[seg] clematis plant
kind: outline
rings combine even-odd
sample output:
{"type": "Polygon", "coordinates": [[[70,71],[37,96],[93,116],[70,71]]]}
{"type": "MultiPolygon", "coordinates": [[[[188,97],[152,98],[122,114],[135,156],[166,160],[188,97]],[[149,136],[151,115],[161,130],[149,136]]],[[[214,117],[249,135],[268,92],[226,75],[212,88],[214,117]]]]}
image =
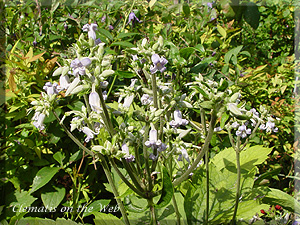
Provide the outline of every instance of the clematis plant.
{"type": "MultiPolygon", "coordinates": [[[[209,151],[209,146],[216,129],[218,118],[227,117],[219,126],[228,132],[231,142],[239,155],[259,127],[268,131],[276,131],[275,125],[269,119],[265,126],[260,126],[268,114],[262,107],[259,112],[246,110],[243,104],[239,103],[241,97],[239,93],[232,90],[227,80],[222,79],[218,82],[204,79],[200,73],[191,83],[185,84],[186,91],[177,88],[176,81],[168,78],[172,77],[168,69],[167,51],[162,37],[158,38],[156,43],[149,43],[147,39],[140,40],[134,48],[129,49],[121,56],[110,55],[104,51],[104,43],[95,43],[96,38],[97,24],[85,24],[82,30],[88,32],[88,40],[82,34],[73,48],[76,53],[72,59],[62,59],[62,66],[53,72],[53,76],[60,76],[59,83],[46,83],[40,99],[32,102],[35,113],[32,119],[35,126],[39,129],[45,129],[43,122],[46,116],[53,113],[59,123],[71,139],[88,154],[92,156],[94,162],[99,162],[103,168],[121,212],[125,223],[130,224],[124,202],[124,196],[120,196],[112,177],[110,166],[127,186],[131,193],[147,200],[147,204],[144,210],[149,209],[151,217],[151,224],[159,224],[155,208],[166,206],[171,201],[177,207],[174,195],[174,189],[193,175],[194,170],[201,166],[203,158],[209,151]],[[114,89],[115,79],[109,79],[116,74],[111,63],[120,57],[127,59],[130,66],[129,70],[137,76],[128,86],[124,85],[114,89]],[[66,111],[61,119],[55,112],[55,108],[60,106],[65,98],[76,98],[82,102],[81,110],[66,111]],[[193,109],[199,109],[201,121],[195,122],[189,116],[193,109]],[[191,139],[184,139],[188,135],[194,135],[193,131],[201,139],[200,146],[191,139]],[[77,138],[74,133],[76,129],[86,135],[84,140],[77,138]],[[252,130],[246,127],[247,121],[255,126],[252,130]],[[72,117],[70,124],[66,124],[65,117],[72,117]],[[121,168],[126,170],[126,175],[122,172],[121,168]],[[115,95],[109,95],[113,89],[115,95]],[[236,128],[235,136],[231,135],[236,128]],[[158,175],[157,180],[152,174],[158,175]],[[158,196],[158,202],[153,201],[158,196]]],[[[129,21],[138,20],[132,12],[129,16],[129,21]]],[[[240,197],[239,184],[236,197],[240,197]]],[[[176,216],[180,221],[180,214],[176,211],[176,216]]]]}

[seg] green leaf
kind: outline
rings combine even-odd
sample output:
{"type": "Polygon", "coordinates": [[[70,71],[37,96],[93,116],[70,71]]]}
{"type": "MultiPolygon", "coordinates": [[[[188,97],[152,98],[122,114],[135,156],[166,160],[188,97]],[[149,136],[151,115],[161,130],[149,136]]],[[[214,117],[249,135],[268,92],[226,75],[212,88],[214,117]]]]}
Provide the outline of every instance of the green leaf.
{"type": "Polygon", "coordinates": [[[49,182],[52,178],[60,169],[61,168],[55,167],[45,167],[41,169],[40,169],[37,173],[33,181],[32,188],[30,192],[31,193],[32,193],[39,189],[49,182]]]}
{"type": "Polygon", "coordinates": [[[243,15],[245,20],[253,29],[257,29],[258,25],[259,27],[260,13],[256,4],[252,2],[248,2],[246,5],[246,8],[243,15]]]}
{"type": "Polygon", "coordinates": [[[154,4],[155,4],[157,0],[151,0],[149,3],[149,7],[152,8],[154,4]]]}
{"type": "Polygon", "coordinates": [[[65,158],[64,154],[60,152],[56,152],[53,156],[54,159],[59,163],[61,164],[59,165],[63,165],[63,159],[65,158]]]}
{"type": "Polygon", "coordinates": [[[211,101],[204,101],[200,103],[200,106],[203,108],[208,109],[212,109],[214,105],[215,104],[211,101]]]}
{"type": "Polygon", "coordinates": [[[57,207],[59,207],[58,206],[64,198],[66,190],[62,187],[63,188],[53,187],[54,190],[49,192],[43,193],[41,194],[41,198],[44,205],[46,207],[50,209],[52,208],[53,209],[57,207]]]}
{"type": "Polygon", "coordinates": [[[123,33],[118,34],[117,38],[115,39],[121,39],[125,37],[130,37],[138,34],[140,33],[129,33],[131,32],[127,33],[121,32],[123,33]]]}
{"type": "Polygon", "coordinates": [[[254,200],[250,200],[246,201],[243,201],[239,203],[238,208],[237,215],[237,219],[243,218],[244,221],[249,221],[254,215],[259,214],[260,214],[260,210],[266,208],[266,209],[269,208],[269,205],[259,203],[258,201],[254,200]]]}
{"type": "MultiPolygon", "coordinates": [[[[241,45],[237,47],[233,49],[232,49],[225,54],[224,59],[225,63],[228,64],[230,60],[233,56],[233,55],[237,56],[239,52],[240,52],[243,47],[242,45],[241,45]]],[[[235,64],[237,63],[236,61],[235,64]]]]}
{"type": "Polygon", "coordinates": [[[163,178],[162,176],[163,184],[162,193],[160,198],[156,205],[155,204],[155,208],[161,208],[167,206],[171,200],[174,192],[173,185],[170,177],[169,177],[167,169],[164,166],[163,168],[163,178]]]}
{"type": "Polygon", "coordinates": [[[30,195],[30,192],[24,191],[18,192],[20,191],[15,191],[14,196],[15,194],[16,202],[11,202],[10,207],[11,207],[15,206],[15,210],[19,212],[16,214],[20,214],[18,213],[22,212],[24,211],[20,210],[22,206],[23,207],[30,206],[37,198],[34,197],[30,195]]]}
{"type": "Polygon", "coordinates": [[[188,47],[186,48],[180,49],[180,56],[187,60],[191,55],[192,54],[193,54],[195,50],[196,49],[192,47],[188,47]]]}
{"type": "Polygon", "coordinates": [[[113,37],[110,32],[102,28],[98,28],[99,32],[106,37],[111,40],[113,40],[113,37]]]}
{"type": "Polygon", "coordinates": [[[110,45],[113,46],[120,46],[130,48],[132,48],[136,46],[131,43],[126,41],[121,41],[123,42],[115,42],[110,45]]]}
{"type": "Polygon", "coordinates": [[[95,221],[95,225],[124,225],[124,223],[120,219],[116,217],[111,214],[107,214],[98,212],[94,212],[93,215],[95,216],[94,223],[95,221]]]}
{"type": "Polygon", "coordinates": [[[129,195],[124,198],[124,205],[129,212],[140,213],[141,213],[147,210],[149,207],[147,203],[146,201],[145,203],[145,199],[140,199],[138,198],[134,195],[129,195]],[[146,208],[145,206],[146,204],[146,208]]]}
{"type": "Polygon", "coordinates": [[[219,25],[217,25],[217,29],[220,34],[221,34],[224,39],[226,39],[227,34],[225,29],[223,28],[219,25]]]}
{"type": "Polygon", "coordinates": [[[116,70],[116,74],[120,77],[125,78],[131,78],[136,77],[136,74],[133,73],[128,71],[122,71],[118,70],[117,72],[116,70]]]}
{"type": "Polygon", "coordinates": [[[222,115],[220,123],[220,127],[223,129],[225,125],[225,124],[229,118],[230,117],[225,111],[222,115]]]}
{"type": "Polygon", "coordinates": [[[294,212],[298,214],[300,214],[300,204],[295,198],[280,190],[276,189],[270,188],[270,190],[262,200],[264,203],[272,205],[279,205],[283,207],[285,209],[291,211],[289,212],[294,212]]]}
{"type": "Polygon", "coordinates": [[[95,212],[105,212],[110,207],[108,207],[111,200],[105,199],[100,199],[102,200],[98,200],[93,202],[89,205],[88,205],[86,209],[82,209],[84,210],[83,217],[89,216],[90,215],[94,213],[95,212]]]}
{"type": "MultiPolygon", "coordinates": [[[[267,148],[260,145],[258,145],[247,148],[240,153],[240,161],[241,169],[249,171],[253,169],[256,165],[258,165],[262,163],[268,158],[268,154],[272,151],[272,148],[267,148]]],[[[215,164],[218,170],[220,170],[227,167],[234,167],[236,171],[236,154],[234,149],[232,148],[226,148],[212,158],[211,162],[215,164]]]]}
{"type": "Polygon", "coordinates": [[[184,3],[183,6],[183,11],[185,15],[185,17],[189,17],[190,15],[190,8],[188,4],[186,3],[184,3]]]}

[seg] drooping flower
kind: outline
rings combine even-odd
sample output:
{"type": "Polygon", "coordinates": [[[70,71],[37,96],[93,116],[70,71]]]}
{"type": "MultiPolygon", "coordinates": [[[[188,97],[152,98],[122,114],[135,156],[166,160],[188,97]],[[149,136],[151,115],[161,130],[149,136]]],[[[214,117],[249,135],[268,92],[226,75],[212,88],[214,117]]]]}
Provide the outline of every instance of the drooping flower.
{"type": "Polygon", "coordinates": [[[49,96],[52,95],[57,94],[59,93],[58,89],[59,89],[58,85],[59,86],[55,81],[53,84],[50,82],[46,82],[44,86],[43,87],[43,88],[47,93],[49,96]]]}
{"type": "Polygon", "coordinates": [[[100,113],[102,111],[100,102],[100,98],[97,92],[93,91],[92,91],[89,96],[89,103],[91,107],[92,110],[98,113],[100,113]]]}
{"type": "Polygon", "coordinates": [[[124,100],[123,107],[125,108],[129,108],[133,101],[134,97],[134,95],[128,95],[130,96],[126,96],[124,100]]]}
{"type": "Polygon", "coordinates": [[[95,31],[97,30],[98,25],[95,23],[91,23],[93,24],[85,24],[82,29],[84,32],[88,32],[88,37],[94,39],[92,40],[96,40],[96,35],[95,31]]]}
{"type": "Polygon", "coordinates": [[[240,126],[238,122],[236,120],[235,122],[231,124],[231,127],[235,129],[239,127],[240,126]]]}
{"type": "Polygon", "coordinates": [[[141,96],[141,101],[142,105],[147,105],[152,103],[153,102],[153,98],[151,97],[147,94],[143,94],[142,98],[141,96]]]}
{"type": "Polygon", "coordinates": [[[73,70],[73,75],[76,76],[79,74],[79,75],[83,75],[87,74],[85,72],[86,67],[90,65],[91,64],[91,60],[87,57],[85,57],[80,60],[77,58],[71,62],[70,66],[73,70]]]}
{"type": "Polygon", "coordinates": [[[46,115],[45,114],[38,111],[36,111],[32,119],[33,121],[33,125],[40,130],[44,130],[45,128],[43,123],[46,115]]]}
{"type": "Polygon", "coordinates": [[[274,132],[278,132],[278,128],[276,126],[275,128],[275,123],[271,121],[273,119],[269,118],[267,123],[265,124],[261,124],[259,128],[262,130],[266,130],[267,133],[271,133],[272,131],[274,132]]]}
{"type": "Polygon", "coordinates": [[[101,39],[99,38],[98,37],[95,41],[95,45],[97,45],[101,43],[102,43],[101,39]]]}
{"type": "Polygon", "coordinates": [[[131,21],[133,26],[135,21],[136,21],[140,23],[140,21],[136,16],[134,12],[131,12],[129,15],[127,25],[128,25],[131,21]]]}
{"type": "Polygon", "coordinates": [[[124,157],[127,162],[131,162],[134,161],[135,157],[131,154],[129,153],[129,149],[127,145],[125,144],[127,143],[123,144],[121,148],[123,153],[125,153],[125,156],[124,157]]]}
{"type": "Polygon", "coordinates": [[[157,54],[153,54],[151,58],[152,61],[154,65],[151,65],[150,70],[151,73],[153,74],[157,72],[158,71],[160,71],[162,74],[166,69],[165,64],[169,63],[168,62],[168,60],[163,57],[161,57],[157,54]]]}
{"type": "Polygon", "coordinates": [[[85,126],[86,127],[84,127],[78,130],[86,134],[88,136],[85,138],[85,142],[88,142],[94,138],[94,136],[99,134],[99,132],[97,132],[97,133],[93,131],[89,128],[85,126]]]}
{"type": "Polygon", "coordinates": [[[149,133],[149,140],[145,142],[145,146],[148,147],[153,147],[151,148],[156,149],[161,146],[162,143],[161,140],[157,140],[157,130],[153,129],[151,129],[149,133]]]}
{"type": "Polygon", "coordinates": [[[180,149],[181,153],[178,158],[178,161],[182,161],[182,156],[189,164],[190,162],[190,160],[186,149],[182,148],[180,149]]]}
{"type": "Polygon", "coordinates": [[[68,76],[69,75],[61,75],[60,80],[59,78],[60,83],[59,86],[60,88],[58,89],[63,90],[69,89],[68,88],[70,85],[70,80],[68,76]]]}
{"type": "Polygon", "coordinates": [[[188,120],[184,119],[182,119],[182,115],[181,111],[177,110],[175,110],[174,113],[174,120],[173,120],[169,123],[171,127],[172,126],[174,128],[176,128],[182,125],[185,126],[188,124],[188,120]]]}
{"type": "Polygon", "coordinates": [[[251,133],[251,129],[249,128],[248,130],[247,128],[244,124],[240,126],[239,127],[237,131],[236,130],[236,135],[239,136],[243,137],[241,138],[246,138],[248,134],[249,136],[251,133]]]}

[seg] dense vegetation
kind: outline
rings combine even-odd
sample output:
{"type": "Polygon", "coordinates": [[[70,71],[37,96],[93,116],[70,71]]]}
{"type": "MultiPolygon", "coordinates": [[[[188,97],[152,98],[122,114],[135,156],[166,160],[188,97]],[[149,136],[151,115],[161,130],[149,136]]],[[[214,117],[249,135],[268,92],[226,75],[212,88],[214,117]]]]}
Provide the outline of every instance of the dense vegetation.
{"type": "Polygon", "coordinates": [[[299,39],[297,32],[297,5],[292,1],[252,1],[226,0],[211,2],[205,0],[183,1],[122,1],[68,1],[1,1],[1,8],[1,38],[1,106],[1,183],[0,223],[9,224],[45,223],[54,224],[66,223],[103,224],[112,220],[117,224],[213,224],[289,224],[296,223],[300,209],[297,192],[298,159],[297,155],[299,126],[293,126],[299,117],[297,112],[298,90],[294,75],[298,76],[298,46],[293,43],[299,39]],[[61,80],[67,75],[69,80],[61,80]]]}

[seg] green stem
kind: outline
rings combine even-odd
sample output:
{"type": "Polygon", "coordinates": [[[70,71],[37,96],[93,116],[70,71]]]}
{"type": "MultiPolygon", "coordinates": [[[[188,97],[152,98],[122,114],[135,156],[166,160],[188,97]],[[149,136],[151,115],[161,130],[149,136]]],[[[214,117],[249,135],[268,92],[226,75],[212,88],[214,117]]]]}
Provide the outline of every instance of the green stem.
{"type": "Polygon", "coordinates": [[[126,225],[130,225],[129,219],[128,219],[126,211],[124,206],[120,198],[119,199],[119,194],[113,180],[112,176],[105,158],[101,155],[99,153],[99,155],[101,159],[102,165],[107,178],[111,187],[116,200],[119,207],[124,221],[126,225]]]}
{"type": "Polygon", "coordinates": [[[214,132],[214,129],[217,118],[216,112],[212,110],[210,124],[209,126],[208,133],[206,137],[205,142],[202,149],[196,159],[188,170],[187,170],[177,179],[173,181],[173,185],[176,186],[178,185],[188,177],[190,173],[194,171],[200,161],[203,157],[206,152],[208,151],[210,142],[214,132]]]}
{"type": "MultiPolygon", "coordinates": [[[[236,155],[237,171],[237,178],[236,189],[236,193],[235,204],[234,211],[232,219],[232,224],[235,225],[236,223],[236,216],[239,202],[240,194],[240,185],[241,175],[240,160],[240,156],[239,145],[240,141],[241,140],[237,140],[237,146],[238,144],[236,151],[236,155]]],[[[239,139],[239,137],[237,138],[239,139]]]]}
{"type": "Polygon", "coordinates": [[[55,111],[54,110],[52,111],[55,117],[58,121],[61,126],[67,134],[79,147],[85,151],[90,155],[94,157],[95,155],[95,153],[91,151],[83,145],[82,144],[78,139],[74,136],[73,135],[60,120],[55,111]]]}
{"type": "Polygon", "coordinates": [[[206,207],[205,220],[205,224],[208,224],[209,214],[209,182],[210,184],[209,179],[209,152],[208,150],[205,154],[205,158],[206,174],[206,192],[207,190],[206,195],[206,207]]]}
{"type": "Polygon", "coordinates": [[[150,224],[153,225],[157,225],[158,223],[156,214],[154,205],[152,197],[151,199],[147,199],[148,201],[149,209],[150,207],[151,220],[150,224]]]}
{"type": "Polygon", "coordinates": [[[173,193],[172,200],[174,206],[175,212],[177,223],[177,225],[180,225],[181,224],[180,217],[181,217],[180,213],[178,209],[177,203],[175,197],[175,196],[173,193]]]}
{"type": "Polygon", "coordinates": [[[157,92],[156,76],[157,75],[153,74],[151,76],[152,83],[153,99],[153,104],[154,108],[158,109],[158,105],[157,92]]]}
{"type": "Polygon", "coordinates": [[[146,174],[147,172],[148,187],[148,191],[151,191],[152,187],[152,182],[150,169],[149,164],[149,157],[148,153],[147,148],[145,145],[146,140],[147,142],[149,131],[149,125],[150,127],[149,123],[146,123],[144,136],[143,143],[143,151],[145,164],[146,174]]]}
{"type": "MultiPolygon", "coordinates": [[[[119,196],[116,188],[110,173],[106,160],[103,156],[104,155],[99,154],[100,160],[101,158],[103,168],[110,185],[111,185],[114,195],[118,204],[122,215],[125,222],[125,224],[130,225],[126,212],[126,211],[122,202],[118,197],[119,196]]],[[[72,134],[65,126],[63,123],[61,123],[59,118],[55,112],[54,110],[52,111],[55,117],[58,121],[69,137],[81,148],[89,154],[94,157],[95,155],[95,153],[94,153],[88,149],[74,136],[72,134]]]]}
{"type": "Polygon", "coordinates": [[[101,87],[99,87],[99,91],[98,95],[99,94],[101,106],[103,110],[105,118],[105,120],[107,123],[107,128],[111,136],[115,133],[112,122],[111,122],[109,114],[105,103],[104,100],[102,93],[102,91],[101,87]]]}
{"type": "Polygon", "coordinates": [[[135,3],[135,0],[133,0],[133,2],[129,11],[130,12],[126,14],[122,28],[120,33],[122,33],[124,30],[127,23],[127,22],[129,15],[132,11],[133,7],[135,3]]]}
{"type": "Polygon", "coordinates": [[[141,186],[141,185],[138,180],[139,180],[139,179],[136,174],[131,167],[132,166],[128,163],[127,163],[125,159],[122,159],[123,166],[124,166],[132,181],[136,187],[140,192],[143,192],[144,191],[141,186]]]}
{"type": "Polygon", "coordinates": [[[115,170],[118,174],[119,176],[126,185],[130,188],[136,193],[142,197],[145,198],[145,194],[139,190],[128,181],[118,168],[114,161],[114,159],[110,159],[110,163],[111,163],[115,170]]]}

